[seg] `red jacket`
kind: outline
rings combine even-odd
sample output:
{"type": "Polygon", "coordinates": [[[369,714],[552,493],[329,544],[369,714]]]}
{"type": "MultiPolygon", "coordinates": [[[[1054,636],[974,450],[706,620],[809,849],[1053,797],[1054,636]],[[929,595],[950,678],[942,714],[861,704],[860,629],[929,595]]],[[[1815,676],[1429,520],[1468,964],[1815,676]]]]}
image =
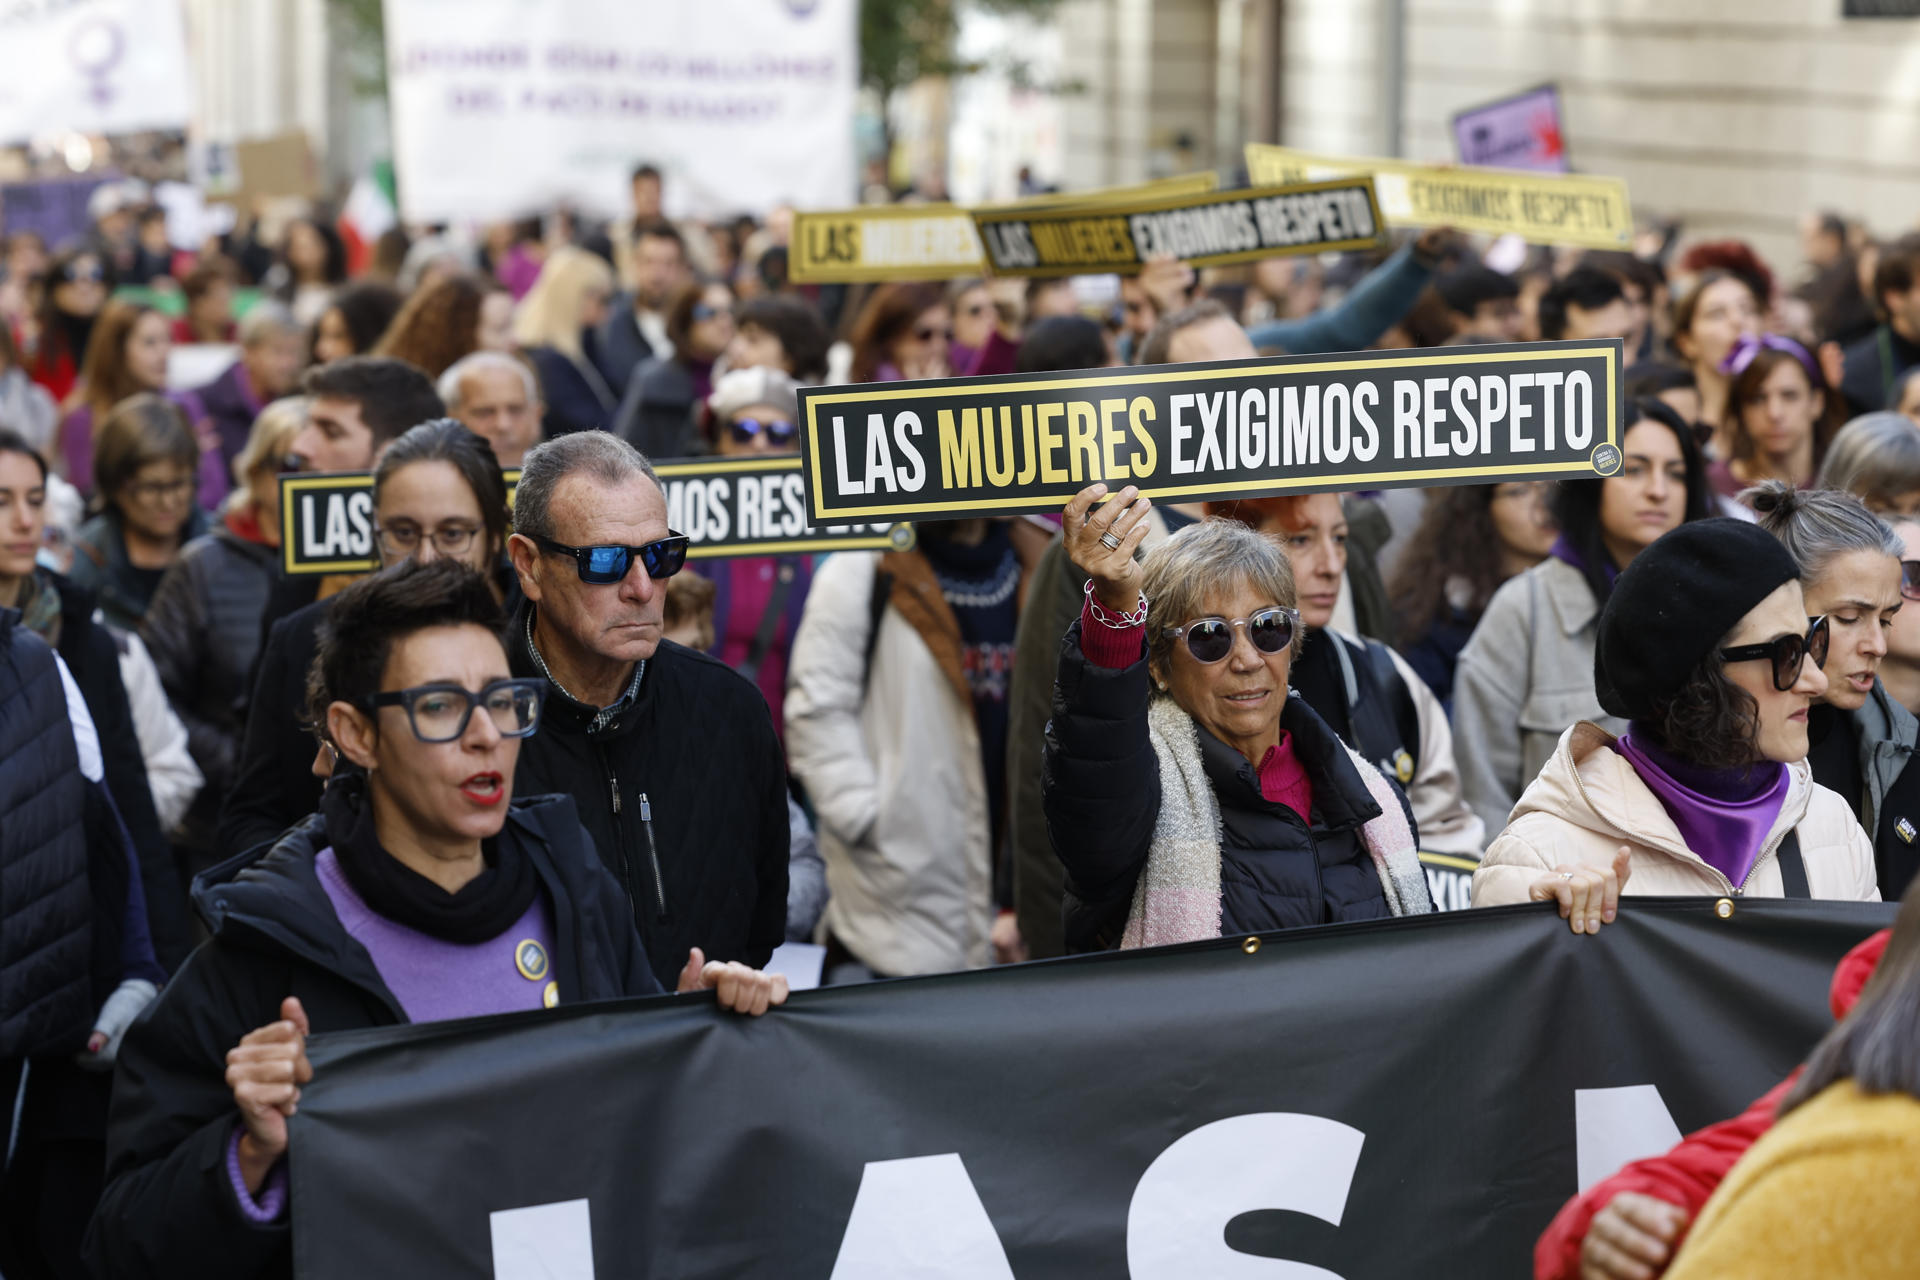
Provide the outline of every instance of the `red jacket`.
{"type": "MultiPolygon", "coordinates": [[[[1648,1195],[1684,1208],[1692,1220],[1734,1164],[1772,1124],[1777,1107],[1800,1076],[1799,1068],[1737,1116],[1692,1133],[1666,1154],[1634,1162],[1573,1198],[1562,1209],[1535,1245],[1534,1280],[1579,1280],[1581,1247],[1593,1217],[1620,1193],[1630,1191],[1648,1195]]],[[[1854,1005],[1883,954],[1891,933],[1882,929],[1852,949],[1837,966],[1829,992],[1835,1019],[1843,1017],[1854,1005]]]]}

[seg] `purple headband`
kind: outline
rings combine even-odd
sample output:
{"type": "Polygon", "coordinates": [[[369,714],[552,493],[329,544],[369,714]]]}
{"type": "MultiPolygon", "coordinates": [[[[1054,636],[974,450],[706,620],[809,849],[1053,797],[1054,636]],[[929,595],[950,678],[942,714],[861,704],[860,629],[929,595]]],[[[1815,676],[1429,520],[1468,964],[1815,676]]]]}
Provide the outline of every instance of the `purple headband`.
{"type": "Polygon", "coordinates": [[[1786,353],[1794,357],[1807,373],[1811,384],[1817,389],[1824,387],[1824,379],[1816,363],[1804,346],[1793,339],[1775,334],[1763,334],[1756,337],[1744,336],[1738,338],[1728,355],[1719,365],[1719,371],[1730,376],[1737,377],[1747,369],[1763,349],[1770,349],[1786,353]]]}

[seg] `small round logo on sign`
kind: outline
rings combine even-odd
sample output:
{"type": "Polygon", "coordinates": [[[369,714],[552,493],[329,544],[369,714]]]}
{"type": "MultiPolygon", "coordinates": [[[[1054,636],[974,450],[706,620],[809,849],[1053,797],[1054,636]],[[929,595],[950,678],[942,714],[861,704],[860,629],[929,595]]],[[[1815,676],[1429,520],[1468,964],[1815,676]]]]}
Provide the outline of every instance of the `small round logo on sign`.
{"type": "Polygon", "coordinates": [[[895,551],[904,552],[912,550],[916,544],[917,539],[914,527],[911,523],[900,523],[892,526],[888,532],[888,540],[895,551]]]}
{"type": "Polygon", "coordinates": [[[1590,457],[1591,464],[1598,475],[1605,477],[1615,475],[1622,467],[1622,456],[1619,448],[1610,443],[1603,443],[1595,448],[1590,457]]]}
{"type": "Polygon", "coordinates": [[[1409,752],[1402,748],[1395,753],[1392,761],[1394,774],[1403,785],[1411,782],[1415,769],[1414,762],[1409,752]]]}

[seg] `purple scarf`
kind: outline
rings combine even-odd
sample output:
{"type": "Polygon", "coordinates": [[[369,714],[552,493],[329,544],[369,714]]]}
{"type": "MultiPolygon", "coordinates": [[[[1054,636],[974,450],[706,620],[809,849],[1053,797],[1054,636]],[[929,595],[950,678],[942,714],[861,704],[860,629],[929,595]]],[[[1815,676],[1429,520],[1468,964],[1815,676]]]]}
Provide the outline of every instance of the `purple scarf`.
{"type": "MultiPolygon", "coordinates": [[[[1575,569],[1585,576],[1589,566],[1584,556],[1563,532],[1549,551],[1549,557],[1562,561],[1575,569]]],[[[1603,566],[1609,586],[1619,577],[1620,571],[1608,558],[1603,566]]]]}
{"type": "Polygon", "coordinates": [[[1748,875],[1783,806],[1789,786],[1789,770],[1778,762],[1762,761],[1749,768],[1707,769],[1683,761],[1651,742],[1638,740],[1631,728],[1614,743],[1614,749],[1625,758],[1673,819],[1687,848],[1739,886],[1748,875]]]}

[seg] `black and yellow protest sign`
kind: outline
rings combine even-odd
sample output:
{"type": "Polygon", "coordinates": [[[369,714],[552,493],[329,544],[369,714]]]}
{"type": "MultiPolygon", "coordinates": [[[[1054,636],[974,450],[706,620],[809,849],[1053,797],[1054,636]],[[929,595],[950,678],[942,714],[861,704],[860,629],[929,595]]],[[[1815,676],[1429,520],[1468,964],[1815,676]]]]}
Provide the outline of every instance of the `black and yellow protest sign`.
{"type": "Polygon", "coordinates": [[[687,460],[654,464],[666,490],[669,527],[690,537],[689,558],[698,559],[844,550],[908,550],[914,545],[912,527],[890,521],[833,527],[809,524],[799,456],[790,455],[687,460]]]}
{"type": "Polygon", "coordinates": [[[1245,155],[1251,180],[1260,184],[1303,182],[1360,174],[1372,174],[1381,212],[1390,227],[1452,226],[1470,232],[1517,235],[1533,243],[1571,245],[1602,249],[1628,248],[1634,230],[1626,183],[1618,178],[1471,167],[1417,165],[1400,160],[1328,156],[1262,144],[1248,144],[1245,155]]]}
{"type": "Polygon", "coordinates": [[[1155,256],[1169,255],[1195,266],[1225,265],[1279,255],[1376,247],[1384,234],[1370,179],[1365,176],[1328,182],[1147,199],[1136,202],[1035,209],[976,210],[972,216],[995,275],[1026,276],[1137,272],[1155,256]]]}
{"type": "MultiPolygon", "coordinates": [[[[868,205],[849,210],[796,212],[789,244],[788,277],[796,283],[849,283],[894,280],[932,280],[984,275],[986,264],[970,211],[950,204],[868,205]]],[[[1212,170],[1134,186],[1038,196],[994,208],[998,211],[1071,208],[1208,192],[1218,185],[1212,170]]]]}
{"type": "MultiPolygon", "coordinates": [[[[669,527],[690,537],[689,558],[704,559],[844,549],[907,549],[913,545],[912,528],[891,522],[846,528],[812,527],[807,520],[799,456],[790,455],[665,461],[654,464],[666,491],[669,527]]],[[[280,478],[283,569],[290,574],[365,573],[381,567],[375,542],[371,473],[288,474],[280,478]]],[[[511,504],[520,473],[515,469],[504,472],[511,504]]]]}
{"type": "Polygon", "coordinates": [[[1621,341],[1606,340],[1278,358],[799,390],[808,513],[815,524],[954,518],[1059,509],[1079,489],[1099,480],[1114,490],[1131,483],[1156,500],[1221,500],[1265,495],[1613,474],[1619,467],[1621,341]]]}

